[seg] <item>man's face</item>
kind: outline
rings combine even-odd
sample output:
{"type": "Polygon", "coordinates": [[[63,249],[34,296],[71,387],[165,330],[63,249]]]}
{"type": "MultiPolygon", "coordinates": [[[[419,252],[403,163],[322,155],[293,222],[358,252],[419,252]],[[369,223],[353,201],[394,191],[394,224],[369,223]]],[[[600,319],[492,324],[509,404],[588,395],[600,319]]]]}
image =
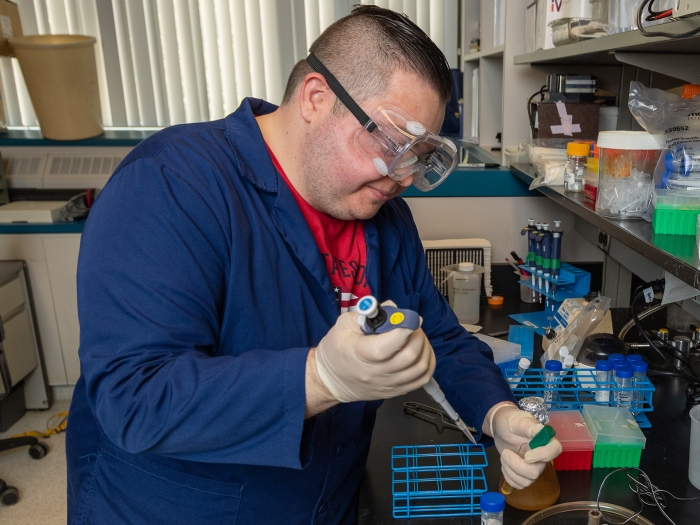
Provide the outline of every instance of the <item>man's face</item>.
{"type": "MultiPolygon", "coordinates": [[[[317,209],[339,219],[367,219],[373,217],[385,202],[398,195],[412,183],[411,176],[399,182],[379,174],[370,159],[360,153],[355,146],[355,136],[361,125],[350,112],[346,110],[340,118],[330,111],[318,125],[311,128],[302,142],[302,164],[304,168],[304,188],[310,204],[317,209]]],[[[384,96],[380,99],[367,100],[359,106],[369,114],[380,105],[391,104],[432,130],[440,130],[444,116],[444,106],[434,91],[414,74],[400,71],[395,73],[384,96]]]]}

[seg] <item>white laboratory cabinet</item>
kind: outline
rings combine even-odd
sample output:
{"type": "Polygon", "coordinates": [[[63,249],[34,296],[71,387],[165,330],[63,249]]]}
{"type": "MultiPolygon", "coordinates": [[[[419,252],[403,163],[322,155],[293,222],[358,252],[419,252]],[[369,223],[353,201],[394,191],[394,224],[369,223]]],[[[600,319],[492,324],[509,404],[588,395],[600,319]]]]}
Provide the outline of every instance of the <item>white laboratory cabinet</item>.
{"type": "Polygon", "coordinates": [[[36,321],[43,354],[48,382],[51,386],[73,385],[77,382],[80,372],[78,353],[79,341],[79,326],[77,310],[76,273],[81,234],[77,233],[41,234],[32,233],[30,234],[0,234],[0,260],[22,260],[26,262],[36,315],[36,321]]]}

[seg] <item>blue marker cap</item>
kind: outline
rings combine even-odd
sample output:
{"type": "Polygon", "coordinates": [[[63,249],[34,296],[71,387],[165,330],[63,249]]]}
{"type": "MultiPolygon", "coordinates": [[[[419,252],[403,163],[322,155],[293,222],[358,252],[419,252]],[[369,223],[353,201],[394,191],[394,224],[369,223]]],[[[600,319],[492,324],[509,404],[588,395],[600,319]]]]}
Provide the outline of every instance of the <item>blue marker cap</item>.
{"type": "Polygon", "coordinates": [[[641,362],[634,363],[632,364],[632,368],[634,372],[639,372],[646,373],[648,369],[648,364],[643,361],[639,361],[641,362]]]}
{"type": "Polygon", "coordinates": [[[640,355],[636,354],[628,354],[625,359],[630,363],[636,363],[641,362],[644,360],[643,359],[640,355]]]}
{"type": "Polygon", "coordinates": [[[595,369],[601,371],[611,371],[613,368],[613,363],[607,360],[600,360],[596,362],[595,369]]]}
{"type": "Polygon", "coordinates": [[[548,360],[545,364],[545,369],[549,371],[554,371],[558,372],[562,371],[563,366],[561,362],[557,360],[548,360]]]}
{"type": "Polygon", "coordinates": [[[488,492],[481,495],[480,502],[481,510],[487,512],[499,512],[504,510],[505,506],[505,497],[500,493],[492,492],[488,492]]]}
{"type": "Polygon", "coordinates": [[[619,353],[613,353],[615,354],[611,354],[608,356],[608,360],[614,363],[620,361],[625,361],[625,357],[623,354],[619,353]]]}
{"type": "Polygon", "coordinates": [[[615,369],[614,373],[616,377],[623,378],[632,378],[634,374],[634,372],[631,366],[622,366],[615,368],[615,369]]]}

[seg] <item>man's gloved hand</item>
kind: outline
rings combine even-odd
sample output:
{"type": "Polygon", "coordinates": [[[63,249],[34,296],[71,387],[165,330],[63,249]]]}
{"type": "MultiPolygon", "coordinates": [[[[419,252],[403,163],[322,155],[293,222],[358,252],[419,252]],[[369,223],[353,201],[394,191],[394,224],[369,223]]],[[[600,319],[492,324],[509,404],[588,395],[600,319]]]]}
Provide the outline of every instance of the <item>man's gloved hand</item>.
{"type": "Polygon", "coordinates": [[[364,401],[390,398],[410,392],[424,386],[431,379],[435,366],[435,354],[422,329],[413,331],[403,328],[397,328],[386,333],[377,335],[364,335],[358,323],[359,314],[353,312],[341,315],[334,326],[319,343],[316,349],[316,363],[319,376],[332,395],[340,402],[364,401]]]}
{"type": "Polygon", "coordinates": [[[522,410],[511,403],[494,406],[487,417],[490,422],[489,432],[494,439],[496,447],[501,454],[502,472],[507,482],[515,489],[522,489],[533,483],[540,475],[548,462],[553,460],[563,451],[560,443],[555,437],[545,446],[530,450],[527,444],[543,427],[530,413],[522,410]]]}

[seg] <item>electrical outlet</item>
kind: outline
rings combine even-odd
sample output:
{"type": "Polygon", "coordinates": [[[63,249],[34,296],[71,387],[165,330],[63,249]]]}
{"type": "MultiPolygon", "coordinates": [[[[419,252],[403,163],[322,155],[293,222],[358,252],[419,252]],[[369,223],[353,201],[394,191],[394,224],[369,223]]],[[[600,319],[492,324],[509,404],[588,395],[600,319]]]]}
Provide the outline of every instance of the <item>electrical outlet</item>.
{"type": "Polygon", "coordinates": [[[678,17],[676,18],[695,16],[700,14],[700,0],[675,0],[673,10],[673,17],[678,17]]]}
{"type": "Polygon", "coordinates": [[[612,240],[609,234],[599,230],[598,241],[598,247],[606,253],[609,253],[610,245],[612,240]]]}

